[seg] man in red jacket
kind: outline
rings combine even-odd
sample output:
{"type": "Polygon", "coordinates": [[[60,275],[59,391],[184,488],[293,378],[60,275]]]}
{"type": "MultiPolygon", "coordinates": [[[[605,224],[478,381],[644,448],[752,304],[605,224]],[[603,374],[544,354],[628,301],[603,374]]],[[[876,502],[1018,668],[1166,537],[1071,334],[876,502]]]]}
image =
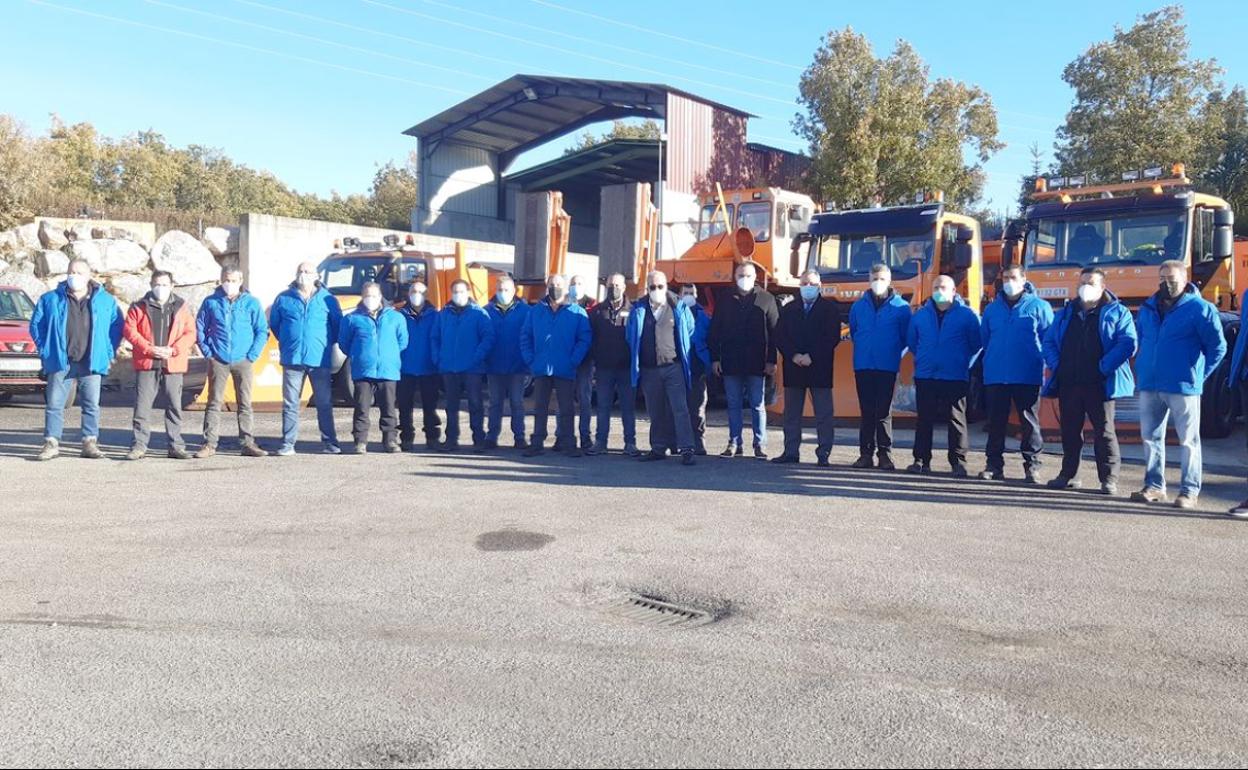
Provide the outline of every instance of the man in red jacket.
{"type": "Polygon", "coordinates": [[[169,442],[168,457],[176,459],[186,459],[190,456],[186,451],[181,431],[183,377],[188,368],[189,355],[196,338],[195,322],[184,300],[172,293],[172,275],[165,271],[156,271],[151,278],[151,291],[128,309],[123,334],[133,347],[133,365],[137,373],[137,392],[133,415],[133,441],[127,460],[139,460],[145,457],[150,436],[151,411],[158,393],[162,393],[166,399],[165,422],[169,442]]]}

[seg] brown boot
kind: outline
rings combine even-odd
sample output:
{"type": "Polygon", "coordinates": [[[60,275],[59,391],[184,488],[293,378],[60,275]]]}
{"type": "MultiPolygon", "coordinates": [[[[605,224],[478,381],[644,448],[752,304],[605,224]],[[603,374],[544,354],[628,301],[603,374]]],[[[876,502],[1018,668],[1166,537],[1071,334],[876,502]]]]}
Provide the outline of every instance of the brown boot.
{"type": "Polygon", "coordinates": [[[216,446],[205,444],[196,451],[194,455],[195,459],[207,459],[213,457],[216,453],[216,446]]]}
{"type": "Polygon", "coordinates": [[[260,448],[253,442],[245,442],[242,446],[240,453],[242,456],[249,457],[263,457],[267,456],[268,452],[260,448]]]}

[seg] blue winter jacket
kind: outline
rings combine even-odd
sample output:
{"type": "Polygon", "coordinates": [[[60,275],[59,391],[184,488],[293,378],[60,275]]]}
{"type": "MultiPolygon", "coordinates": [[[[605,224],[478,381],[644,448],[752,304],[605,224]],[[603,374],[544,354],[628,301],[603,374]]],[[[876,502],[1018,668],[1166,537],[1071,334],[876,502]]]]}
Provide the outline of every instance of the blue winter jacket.
{"type": "Polygon", "coordinates": [[[907,335],[907,344],[915,359],[914,379],[928,379],[969,381],[970,366],[981,349],[980,320],[959,295],[955,295],[953,302],[945,313],[943,322],[939,321],[934,301],[929,299],[914,313],[907,335]]]}
{"type": "MultiPolygon", "coordinates": [[[[1137,338],[1135,326],[1129,310],[1110,291],[1105,291],[1105,303],[1099,312],[1099,335],[1102,348],[1099,370],[1105,381],[1105,394],[1107,399],[1125,398],[1134,394],[1134,380],[1130,360],[1137,350],[1137,338]]],[[[1082,302],[1077,298],[1068,301],[1058,312],[1043,341],[1043,354],[1049,377],[1044,385],[1042,395],[1052,397],[1058,395],[1057,371],[1065,335],[1071,321],[1082,310],[1082,302]]]]}
{"type": "Polygon", "coordinates": [[[336,341],[342,317],[342,312],[338,299],[321,286],[306,302],[295,283],[275,298],[269,312],[269,326],[278,340],[282,366],[327,367],[331,365],[332,348],[336,341]]]}
{"type": "Polygon", "coordinates": [[[471,300],[467,305],[461,308],[449,304],[440,311],[432,340],[432,354],[440,373],[464,374],[485,374],[486,364],[495,342],[494,326],[487,312],[471,300]]]}
{"type": "Polygon", "coordinates": [[[501,310],[496,301],[490,301],[485,307],[493,324],[494,332],[494,344],[486,365],[486,373],[491,374],[514,374],[527,372],[528,368],[521,353],[520,342],[525,320],[533,308],[517,297],[506,311],[501,310]]]}
{"type": "Polygon", "coordinates": [[[360,304],[357,309],[343,317],[338,337],[339,348],[350,358],[351,376],[353,380],[371,379],[398,381],[401,375],[401,355],[408,342],[407,324],[400,312],[384,305],[375,318],[360,304]]]}
{"type": "Polygon", "coordinates": [[[849,315],[849,329],[853,347],[853,366],[855,370],[877,370],[895,373],[899,371],[901,358],[906,348],[912,315],[908,302],[890,288],[889,297],[877,308],[870,292],[865,292],[851,307],[849,315]]]}
{"type": "MultiPolygon", "coordinates": [[[[67,349],[66,325],[68,310],[68,282],[64,281],[55,289],[40,296],[29,323],[29,331],[39,353],[43,372],[49,374],[68,370],[70,365],[67,349]]],[[[99,284],[91,282],[89,286],[91,317],[91,338],[88,364],[92,374],[107,375],[123,334],[124,317],[116,300],[99,284]]]]}
{"type": "Polygon", "coordinates": [[[1190,283],[1163,318],[1159,312],[1159,302],[1156,293],[1145,301],[1137,313],[1136,323],[1139,345],[1135,366],[1139,389],[1186,395],[1202,395],[1205,380],[1214,372],[1226,353],[1226,343],[1219,314],[1215,306],[1201,297],[1196,286],[1190,283]]]}
{"type": "Polygon", "coordinates": [[[551,376],[563,379],[575,379],[577,368],[589,352],[592,339],[587,312],[577,304],[562,304],[552,313],[548,300],[544,300],[531,307],[521,333],[521,355],[533,376],[551,376]]]}
{"type": "Polygon", "coordinates": [[[1231,366],[1227,382],[1228,387],[1234,387],[1244,380],[1248,380],[1248,369],[1245,365],[1248,351],[1248,327],[1245,323],[1248,318],[1243,307],[1241,307],[1241,319],[1236,343],[1232,357],[1231,366]]]}
{"type": "MultiPolygon", "coordinates": [[[[693,341],[696,323],[690,310],[677,300],[674,294],[669,292],[668,305],[675,313],[677,344],[677,353],[680,360],[687,389],[692,381],[691,357],[696,354],[693,341]]],[[[648,297],[633,302],[625,333],[630,351],[631,380],[634,387],[638,386],[640,373],[640,353],[645,321],[650,312],[650,305],[648,297]]]]}
{"type": "Polygon", "coordinates": [[[1032,284],[1027,282],[1021,295],[1012,308],[1001,291],[984,311],[981,324],[984,380],[984,385],[1042,385],[1044,372],[1043,339],[1054,318],[1054,313],[1048,302],[1037,295],[1032,284]]]}
{"type": "Polygon", "coordinates": [[[218,287],[216,291],[203,301],[196,319],[198,345],[204,356],[230,365],[245,360],[254,362],[258,359],[268,339],[268,326],[261,303],[251,294],[244,290],[232,302],[227,298],[223,289],[218,287]]]}
{"type": "Polygon", "coordinates": [[[438,311],[426,302],[418,312],[408,303],[399,311],[405,320],[408,338],[401,355],[401,374],[408,376],[425,376],[438,374],[438,370],[432,354],[434,332],[437,327],[438,311]]]}
{"type": "Polygon", "coordinates": [[[692,348],[696,359],[701,362],[702,371],[709,370],[711,361],[708,339],[711,317],[702,305],[695,303],[690,309],[694,323],[692,338],[692,348]]]}

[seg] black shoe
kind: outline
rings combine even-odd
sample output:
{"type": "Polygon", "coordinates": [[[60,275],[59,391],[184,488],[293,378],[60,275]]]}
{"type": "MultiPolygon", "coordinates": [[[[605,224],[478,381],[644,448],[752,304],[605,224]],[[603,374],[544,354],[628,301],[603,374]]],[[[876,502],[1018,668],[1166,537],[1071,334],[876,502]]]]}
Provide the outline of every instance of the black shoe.
{"type": "Polygon", "coordinates": [[[742,456],[743,451],[741,446],[730,443],[720,455],[722,458],[729,458],[742,456]]]}
{"type": "Polygon", "coordinates": [[[696,444],[694,450],[694,454],[698,456],[707,456],[708,454],[707,450],[704,444],[700,442],[696,444]]]}
{"type": "Polygon", "coordinates": [[[666,452],[657,452],[653,450],[641,455],[640,460],[642,462],[646,462],[661,461],[667,458],[666,452]]]}
{"type": "Polygon", "coordinates": [[[517,438],[514,442],[514,448],[522,450],[528,448],[528,442],[523,438],[517,438]]]}
{"type": "Polygon", "coordinates": [[[931,470],[930,463],[922,463],[916,461],[906,468],[908,473],[917,474],[930,474],[931,470]]]}
{"type": "Polygon", "coordinates": [[[877,466],[879,470],[891,471],[897,470],[894,463],[888,455],[880,455],[877,466]]]}
{"type": "Polygon", "coordinates": [[[582,449],[574,445],[571,449],[566,452],[566,456],[570,458],[578,458],[582,457],[584,453],[582,449]]]}
{"type": "Polygon", "coordinates": [[[828,456],[819,456],[816,463],[818,467],[830,467],[831,464],[828,456]]]}
{"type": "Polygon", "coordinates": [[[472,446],[472,452],[476,454],[482,454],[486,452],[488,448],[487,442],[474,442],[472,446]]]}
{"type": "Polygon", "coordinates": [[[1032,485],[1039,485],[1039,480],[1034,468],[1025,468],[1023,480],[1025,484],[1032,485]]]}
{"type": "Polygon", "coordinates": [[[682,464],[686,466],[691,466],[695,464],[694,454],[695,456],[694,450],[686,450],[681,453],[682,457],[682,464]]]}
{"type": "Polygon", "coordinates": [[[400,448],[402,452],[410,452],[413,450],[414,444],[413,440],[407,439],[409,440],[400,440],[400,448]]]}
{"type": "Polygon", "coordinates": [[[1046,486],[1051,489],[1078,489],[1082,486],[1079,480],[1059,475],[1047,483],[1046,486]]]}
{"type": "Polygon", "coordinates": [[[542,443],[534,442],[526,447],[523,452],[523,456],[530,457],[538,456],[544,454],[545,450],[542,443]]]}
{"type": "Polygon", "coordinates": [[[992,468],[988,468],[978,474],[978,478],[982,480],[1005,481],[1005,476],[1003,470],[992,468]]]}
{"type": "Polygon", "coordinates": [[[874,467],[874,463],[870,455],[861,455],[851,466],[853,469],[869,469],[874,467]]]}
{"type": "Polygon", "coordinates": [[[969,474],[964,464],[960,464],[953,465],[951,473],[954,478],[967,478],[969,474]]]}
{"type": "MultiPolygon", "coordinates": [[[[794,464],[799,463],[799,457],[783,454],[771,460],[772,463],[777,464],[794,464]]],[[[756,457],[758,451],[756,447],[756,457]]]]}
{"type": "Polygon", "coordinates": [[[485,449],[489,450],[493,450],[498,449],[498,441],[495,439],[486,439],[483,443],[485,449]]]}
{"type": "Polygon", "coordinates": [[[759,445],[755,445],[753,448],[753,458],[761,460],[767,460],[768,456],[765,450],[759,445]]]}

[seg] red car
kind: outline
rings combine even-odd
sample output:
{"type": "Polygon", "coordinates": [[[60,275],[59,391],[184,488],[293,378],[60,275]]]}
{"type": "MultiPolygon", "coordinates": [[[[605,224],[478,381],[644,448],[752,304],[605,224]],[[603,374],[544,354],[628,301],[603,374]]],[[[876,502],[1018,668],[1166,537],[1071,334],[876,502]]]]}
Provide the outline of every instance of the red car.
{"type": "Polygon", "coordinates": [[[35,305],[21,288],[0,285],[0,401],[8,400],[16,392],[40,392],[46,383],[39,377],[41,362],[34,342],[29,330],[29,324],[35,305]]]}

